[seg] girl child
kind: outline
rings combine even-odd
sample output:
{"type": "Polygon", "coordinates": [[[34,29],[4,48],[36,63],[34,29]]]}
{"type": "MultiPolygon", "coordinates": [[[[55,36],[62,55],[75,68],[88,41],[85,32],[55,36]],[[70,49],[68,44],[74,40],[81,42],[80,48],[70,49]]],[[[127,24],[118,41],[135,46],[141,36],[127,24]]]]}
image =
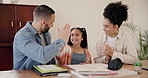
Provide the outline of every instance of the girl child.
{"type": "Polygon", "coordinates": [[[72,28],[71,31],[69,39],[67,43],[68,44],[64,46],[64,47],[58,55],[56,56],[58,61],[60,65],[64,65],[77,64],[87,64],[92,63],[91,56],[87,48],[88,48],[87,43],[87,34],[85,28],[81,28],[77,27],[76,28],[72,28]]]}

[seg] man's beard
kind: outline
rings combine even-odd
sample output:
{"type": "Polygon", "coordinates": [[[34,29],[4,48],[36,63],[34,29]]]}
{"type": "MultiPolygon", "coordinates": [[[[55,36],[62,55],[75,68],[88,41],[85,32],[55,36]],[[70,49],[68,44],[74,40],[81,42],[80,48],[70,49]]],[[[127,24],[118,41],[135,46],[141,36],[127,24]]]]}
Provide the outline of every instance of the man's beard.
{"type": "Polygon", "coordinates": [[[47,23],[44,28],[44,29],[43,33],[47,33],[49,30],[50,28],[47,23]]]}

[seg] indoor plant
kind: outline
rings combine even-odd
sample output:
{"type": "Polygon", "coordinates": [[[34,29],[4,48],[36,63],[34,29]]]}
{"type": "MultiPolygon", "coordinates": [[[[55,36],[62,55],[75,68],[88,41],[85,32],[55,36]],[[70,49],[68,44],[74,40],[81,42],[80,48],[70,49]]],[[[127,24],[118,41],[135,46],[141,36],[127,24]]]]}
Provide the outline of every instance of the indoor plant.
{"type": "Polygon", "coordinates": [[[148,30],[142,31],[141,32],[140,28],[136,27],[138,26],[132,23],[134,22],[129,22],[131,23],[123,23],[122,26],[125,26],[134,32],[136,36],[137,29],[138,31],[139,29],[139,34],[138,35],[140,36],[136,37],[138,40],[140,49],[137,49],[138,54],[138,58],[141,60],[148,60],[148,30]]]}

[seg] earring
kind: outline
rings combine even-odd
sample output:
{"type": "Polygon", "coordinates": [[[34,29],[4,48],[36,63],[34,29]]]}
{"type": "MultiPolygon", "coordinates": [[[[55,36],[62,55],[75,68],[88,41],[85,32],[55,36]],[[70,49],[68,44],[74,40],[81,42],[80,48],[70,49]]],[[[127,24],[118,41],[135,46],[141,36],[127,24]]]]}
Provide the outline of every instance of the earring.
{"type": "Polygon", "coordinates": [[[118,30],[116,30],[114,34],[114,36],[117,36],[118,34],[118,30]]]}
{"type": "Polygon", "coordinates": [[[117,34],[118,33],[114,33],[115,37],[117,34]]]}

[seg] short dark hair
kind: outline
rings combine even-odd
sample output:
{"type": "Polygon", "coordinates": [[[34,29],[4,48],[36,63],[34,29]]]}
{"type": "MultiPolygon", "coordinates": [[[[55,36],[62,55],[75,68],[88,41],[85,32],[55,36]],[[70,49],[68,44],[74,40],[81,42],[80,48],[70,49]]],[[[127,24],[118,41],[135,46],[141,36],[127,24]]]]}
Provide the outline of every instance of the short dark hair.
{"type": "Polygon", "coordinates": [[[41,5],[39,6],[34,10],[33,14],[34,18],[40,18],[49,19],[53,13],[54,15],[55,13],[55,11],[51,8],[46,5],[41,5]]]}
{"type": "MultiPolygon", "coordinates": [[[[86,29],[84,28],[74,27],[76,28],[72,28],[71,31],[75,30],[73,29],[78,29],[82,34],[82,36],[83,40],[82,40],[80,45],[82,49],[83,48],[88,48],[87,41],[87,36],[86,29]]],[[[71,46],[73,45],[73,44],[70,39],[72,37],[70,36],[67,44],[71,46]]]]}
{"type": "Polygon", "coordinates": [[[120,2],[122,1],[108,4],[104,10],[104,14],[103,12],[104,18],[108,18],[110,22],[114,25],[118,25],[118,28],[121,26],[122,22],[127,20],[128,16],[128,12],[127,9],[128,11],[128,6],[124,4],[123,4],[120,2]]]}

